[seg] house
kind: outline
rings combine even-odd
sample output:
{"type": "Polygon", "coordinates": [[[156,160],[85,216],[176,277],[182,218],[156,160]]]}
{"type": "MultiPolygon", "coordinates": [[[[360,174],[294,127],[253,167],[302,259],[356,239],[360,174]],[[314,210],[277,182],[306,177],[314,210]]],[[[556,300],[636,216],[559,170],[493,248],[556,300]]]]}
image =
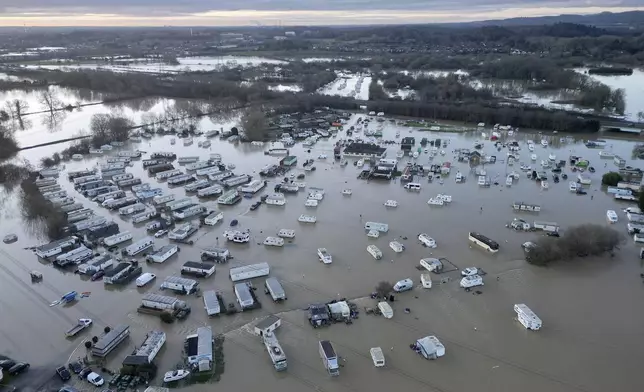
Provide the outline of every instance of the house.
{"type": "Polygon", "coordinates": [[[254,331],[258,336],[263,336],[276,330],[281,324],[281,319],[274,315],[270,315],[261,321],[256,324],[254,331]]]}

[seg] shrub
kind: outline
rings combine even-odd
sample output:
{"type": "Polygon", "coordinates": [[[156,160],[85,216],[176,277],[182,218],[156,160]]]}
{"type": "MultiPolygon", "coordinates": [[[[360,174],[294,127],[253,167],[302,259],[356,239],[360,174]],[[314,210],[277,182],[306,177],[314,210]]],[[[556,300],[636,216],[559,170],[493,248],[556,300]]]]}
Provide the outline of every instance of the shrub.
{"type": "Polygon", "coordinates": [[[168,323],[169,324],[174,322],[174,316],[169,312],[163,312],[160,314],[160,318],[164,323],[168,323]]]}
{"type": "Polygon", "coordinates": [[[616,172],[607,172],[609,173],[605,173],[602,177],[602,183],[603,185],[612,186],[617,186],[617,184],[623,180],[623,179],[620,173],[616,172]]]}

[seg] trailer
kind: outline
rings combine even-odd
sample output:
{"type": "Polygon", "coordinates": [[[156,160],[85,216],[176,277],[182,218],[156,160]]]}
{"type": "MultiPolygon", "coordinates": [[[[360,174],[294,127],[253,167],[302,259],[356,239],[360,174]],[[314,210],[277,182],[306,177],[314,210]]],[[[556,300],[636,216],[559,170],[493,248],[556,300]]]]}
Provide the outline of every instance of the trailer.
{"type": "Polygon", "coordinates": [[[234,290],[237,301],[242,311],[247,310],[254,309],[256,306],[256,302],[248,283],[236,283],[234,286],[234,290]]]}
{"type": "Polygon", "coordinates": [[[112,176],[125,173],[125,168],[121,168],[119,169],[115,169],[106,171],[102,171],[101,174],[102,178],[111,178],[112,176]]]}
{"type": "Polygon", "coordinates": [[[180,164],[189,164],[194,163],[199,161],[199,157],[197,156],[189,156],[185,157],[179,157],[177,161],[179,165],[180,164]]]}
{"type": "Polygon", "coordinates": [[[37,247],[35,250],[36,255],[41,258],[44,259],[58,255],[70,250],[77,245],[79,241],[77,237],[71,236],[37,247]]]}
{"type": "Polygon", "coordinates": [[[182,309],[189,307],[187,303],[175,297],[168,296],[156,294],[145,294],[142,298],[142,306],[152,309],[163,310],[168,310],[172,311],[182,309]]]}
{"type": "Polygon", "coordinates": [[[167,163],[165,160],[155,159],[147,159],[140,162],[142,162],[142,166],[145,170],[146,169],[150,167],[162,164],[166,164],[167,163]]]}
{"type": "Polygon", "coordinates": [[[263,335],[263,341],[266,349],[269,354],[272,363],[276,371],[285,371],[288,367],[287,363],[287,359],[285,354],[277,338],[273,332],[270,332],[263,335]]]}
{"type": "Polygon", "coordinates": [[[208,316],[218,315],[221,311],[221,302],[223,302],[220,296],[213,290],[208,290],[203,292],[204,307],[208,316]]]}
{"type": "Polygon", "coordinates": [[[189,206],[195,204],[193,200],[190,198],[183,198],[178,200],[170,202],[165,205],[165,208],[169,210],[170,211],[175,211],[189,206]]]}
{"type": "Polygon", "coordinates": [[[175,200],[175,196],[172,194],[168,194],[170,195],[163,195],[155,196],[153,199],[153,203],[158,206],[164,204],[171,202],[175,200]]]}
{"type": "Polygon", "coordinates": [[[171,152],[153,152],[150,157],[154,159],[175,160],[177,157],[175,153],[171,152]]]}
{"type": "Polygon", "coordinates": [[[209,174],[213,174],[218,173],[221,171],[219,167],[220,166],[211,166],[205,168],[199,169],[195,172],[197,176],[208,176],[209,174]]]}
{"type": "Polygon", "coordinates": [[[210,181],[203,179],[184,186],[184,189],[187,193],[192,192],[196,192],[201,189],[208,188],[206,187],[212,186],[211,185],[210,181]]]}
{"type": "Polygon", "coordinates": [[[129,326],[125,325],[118,325],[112,329],[100,338],[93,346],[91,350],[91,354],[96,357],[103,358],[107,357],[119,344],[129,337],[130,333],[129,326]]]}
{"type": "Polygon", "coordinates": [[[142,154],[141,151],[135,150],[137,151],[119,151],[117,154],[117,156],[121,157],[134,158],[140,158],[142,154]]]}
{"type": "Polygon", "coordinates": [[[148,220],[153,219],[159,216],[159,214],[157,210],[153,208],[148,209],[148,210],[132,216],[131,221],[134,224],[136,224],[144,222],[148,220]]]}
{"type": "Polygon", "coordinates": [[[141,275],[143,269],[135,262],[124,262],[118,264],[112,268],[108,269],[103,277],[103,283],[108,285],[113,284],[125,284],[141,275]]]}
{"type": "Polygon", "coordinates": [[[116,182],[124,180],[128,180],[134,178],[133,174],[129,173],[123,173],[125,174],[120,174],[112,176],[112,181],[116,182]]]}
{"type": "Polygon", "coordinates": [[[161,289],[166,289],[175,291],[180,293],[187,294],[197,293],[199,284],[196,280],[178,277],[174,276],[169,276],[171,277],[167,277],[161,285],[161,289]]]}
{"type": "Polygon", "coordinates": [[[114,221],[110,221],[96,226],[91,227],[86,231],[86,236],[89,241],[95,241],[101,238],[110,236],[119,233],[120,229],[118,224],[114,221]]]}
{"type": "Polygon", "coordinates": [[[126,196],[125,192],[121,190],[116,190],[111,192],[105,193],[95,197],[93,200],[102,204],[104,201],[112,199],[117,199],[122,198],[126,196]]]}
{"type": "Polygon", "coordinates": [[[107,222],[107,219],[103,217],[96,217],[74,223],[69,226],[71,230],[72,231],[76,232],[88,229],[88,228],[102,224],[107,222]]]}
{"type": "Polygon", "coordinates": [[[204,218],[204,224],[206,225],[213,226],[222,221],[224,217],[224,216],[223,212],[219,211],[212,211],[208,216],[204,218]]]}
{"type": "Polygon", "coordinates": [[[173,176],[168,179],[168,185],[184,185],[197,180],[197,178],[193,175],[187,174],[183,174],[181,175],[173,176]]]}
{"type": "Polygon", "coordinates": [[[59,207],[60,210],[65,213],[68,214],[78,210],[83,209],[83,204],[81,203],[72,203],[74,204],[70,204],[59,207]]]}
{"type": "Polygon", "coordinates": [[[100,195],[116,191],[120,191],[118,187],[114,185],[110,185],[108,186],[104,186],[92,189],[84,192],[85,197],[93,198],[100,195]]]}
{"type": "Polygon", "coordinates": [[[215,265],[213,264],[191,261],[187,261],[181,268],[181,275],[189,275],[201,278],[206,278],[212,276],[215,272],[215,265]]]}
{"type": "Polygon", "coordinates": [[[105,270],[110,267],[114,264],[114,260],[112,255],[104,253],[89,260],[83,264],[79,265],[78,270],[81,274],[91,275],[101,270],[105,270]]]}
{"type": "Polygon", "coordinates": [[[173,165],[169,163],[160,163],[158,164],[149,166],[147,169],[149,174],[151,175],[155,175],[162,172],[171,170],[175,169],[173,165]]]}
{"type": "Polygon", "coordinates": [[[130,231],[125,231],[120,233],[104,238],[103,242],[106,247],[110,247],[115,246],[133,239],[133,235],[130,231]]]}
{"type": "Polygon", "coordinates": [[[152,253],[148,254],[145,261],[157,263],[162,263],[168,260],[172,256],[178,253],[179,249],[177,245],[165,245],[152,253]]]}
{"type": "Polygon", "coordinates": [[[109,201],[108,202],[104,207],[110,210],[120,209],[121,208],[135,204],[139,201],[138,200],[137,198],[133,196],[126,196],[126,197],[109,201]]]}
{"type": "Polygon", "coordinates": [[[209,160],[207,161],[199,161],[192,163],[190,163],[185,166],[186,170],[193,171],[210,167],[218,166],[216,165],[218,164],[209,160]]]}
{"type": "Polygon", "coordinates": [[[146,191],[151,189],[151,185],[148,183],[142,183],[144,184],[136,185],[132,186],[132,191],[135,192],[139,192],[146,191]]]}
{"type": "Polygon", "coordinates": [[[144,211],[148,208],[146,205],[141,203],[137,203],[131,205],[119,208],[119,214],[122,215],[130,215],[144,211]]]}
{"type": "Polygon", "coordinates": [[[70,264],[79,264],[84,261],[87,260],[93,256],[93,251],[83,245],[79,247],[71,250],[55,257],[54,264],[58,266],[63,267],[70,264]]]}
{"type": "Polygon", "coordinates": [[[102,176],[94,174],[78,177],[73,179],[73,183],[75,187],[76,187],[89,182],[100,181],[102,180],[102,176]]]}
{"type": "Polygon", "coordinates": [[[234,172],[226,170],[228,171],[223,171],[216,173],[211,173],[207,175],[208,180],[215,182],[224,180],[233,176],[234,176],[234,172]]]}
{"type": "Polygon", "coordinates": [[[197,191],[197,195],[199,198],[212,197],[221,195],[223,192],[223,188],[219,185],[213,185],[208,187],[200,189],[197,191]]]}
{"type": "Polygon", "coordinates": [[[385,359],[384,354],[381,348],[379,347],[375,347],[370,349],[370,354],[375,367],[384,367],[385,365],[385,359]]]}
{"type": "Polygon", "coordinates": [[[213,261],[217,263],[224,263],[232,257],[229,250],[227,248],[215,247],[210,247],[203,249],[200,257],[202,261],[213,261]]]}
{"type": "Polygon", "coordinates": [[[122,180],[117,182],[117,186],[119,186],[121,188],[123,188],[138,185],[142,183],[142,180],[139,178],[131,178],[133,179],[122,180]]]}
{"type": "Polygon", "coordinates": [[[155,179],[158,180],[162,180],[167,179],[171,177],[180,175],[184,172],[178,169],[172,169],[165,171],[159,172],[155,174],[155,179]]]}
{"type": "Polygon", "coordinates": [[[75,211],[68,213],[67,214],[67,221],[70,225],[71,224],[85,220],[94,216],[95,214],[93,210],[88,208],[83,208],[85,209],[75,211]]]}
{"type": "Polygon", "coordinates": [[[73,181],[75,178],[92,175],[96,173],[96,169],[85,169],[83,170],[77,171],[73,171],[68,173],[68,177],[69,181],[73,181]]]}
{"type": "Polygon", "coordinates": [[[338,376],[340,372],[339,369],[339,364],[337,355],[331,342],[327,340],[319,341],[319,352],[321,357],[323,361],[324,366],[328,373],[332,376],[338,376]]]}
{"type": "Polygon", "coordinates": [[[140,253],[144,251],[153,247],[154,245],[154,239],[150,237],[146,237],[134,243],[122,250],[122,254],[130,257],[135,256],[140,253]]]}
{"type": "Polygon", "coordinates": [[[232,282],[236,282],[255,278],[269,275],[270,269],[269,264],[264,262],[255,264],[231,268],[229,272],[229,276],[232,282]]]}
{"type": "Polygon", "coordinates": [[[177,211],[173,212],[173,217],[178,220],[182,220],[206,213],[208,209],[202,205],[193,205],[195,206],[190,206],[182,210],[177,211]]]}
{"type": "Polygon", "coordinates": [[[156,188],[147,190],[143,191],[135,192],[135,196],[140,199],[149,199],[159,195],[163,195],[163,191],[162,188],[156,188]]]}
{"type": "Polygon", "coordinates": [[[542,321],[527,305],[523,304],[514,304],[514,310],[517,315],[517,319],[526,329],[535,331],[540,329],[542,326],[542,321]]]}
{"type": "Polygon", "coordinates": [[[65,332],[65,336],[69,338],[76,336],[77,334],[91,326],[93,322],[92,319],[80,318],[82,319],[78,319],[77,323],[68,330],[65,332]]]}

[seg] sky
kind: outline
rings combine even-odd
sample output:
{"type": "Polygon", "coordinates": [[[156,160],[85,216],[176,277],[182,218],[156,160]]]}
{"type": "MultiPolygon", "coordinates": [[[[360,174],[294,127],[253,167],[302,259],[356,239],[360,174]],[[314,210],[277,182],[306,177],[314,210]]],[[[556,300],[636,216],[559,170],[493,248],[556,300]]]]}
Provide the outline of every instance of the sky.
{"type": "Polygon", "coordinates": [[[462,22],[480,20],[567,14],[589,14],[603,12],[620,12],[634,10],[644,10],[644,0],[417,0],[192,0],[0,0],[0,26],[177,26],[314,25],[347,25],[462,22]]]}

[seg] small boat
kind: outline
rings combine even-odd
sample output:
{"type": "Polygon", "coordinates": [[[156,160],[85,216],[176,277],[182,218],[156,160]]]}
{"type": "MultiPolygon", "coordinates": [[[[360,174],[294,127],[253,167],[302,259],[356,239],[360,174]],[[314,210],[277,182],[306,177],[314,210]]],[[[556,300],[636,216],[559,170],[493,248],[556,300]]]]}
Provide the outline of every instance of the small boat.
{"type": "Polygon", "coordinates": [[[193,144],[193,139],[190,137],[183,139],[183,144],[184,146],[188,146],[193,144]]]}
{"type": "Polygon", "coordinates": [[[90,149],[89,152],[90,155],[103,155],[103,150],[99,149],[90,149]]]}
{"type": "Polygon", "coordinates": [[[318,200],[312,199],[307,199],[305,203],[305,207],[309,207],[313,208],[317,207],[319,203],[318,200]]]}
{"type": "Polygon", "coordinates": [[[73,154],[72,157],[73,160],[81,160],[83,159],[83,155],[79,154],[73,154]]]}
{"type": "Polygon", "coordinates": [[[320,160],[325,160],[327,159],[327,155],[325,154],[321,154],[316,158],[320,160]]]}
{"type": "Polygon", "coordinates": [[[398,206],[398,202],[395,200],[387,200],[384,204],[384,206],[388,207],[395,208],[398,206]]]}
{"type": "Polygon", "coordinates": [[[374,245],[368,245],[367,248],[368,253],[371,254],[374,259],[379,260],[382,258],[382,253],[379,248],[374,245]]]}
{"type": "Polygon", "coordinates": [[[461,172],[457,172],[456,176],[455,177],[455,182],[458,183],[463,183],[465,178],[464,177],[461,172]]]}
{"type": "Polygon", "coordinates": [[[541,142],[540,142],[543,147],[547,147],[548,145],[548,141],[544,139],[542,139],[541,142]]]}
{"type": "Polygon", "coordinates": [[[379,233],[381,233],[377,230],[370,230],[367,232],[367,236],[371,238],[379,238],[379,233]]]}
{"type": "Polygon", "coordinates": [[[550,153],[548,159],[551,161],[555,161],[556,159],[556,155],[554,153],[550,153]]]}
{"type": "Polygon", "coordinates": [[[599,152],[599,154],[600,158],[604,158],[608,159],[616,157],[615,156],[615,154],[609,151],[603,151],[603,150],[599,152]]]}
{"type": "Polygon", "coordinates": [[[537,155],[536,154],[532,154],[531,156],[531,160],[534,161],[538,160],[537,159],[537,155]]]}
{"type": "Polygon", "coordinates": [[[15,242],[18,240],[18,236],[15,234],[7,234],[3,239],[3,243],[8,244],[10,244],[15,242]]]}
{"type": "Polygon", "coordinates": [[[165,373],[164,375],[163,382],[165,383],[169,383],[178,381],[183,379],[189,376],[190,374],[191,373],[187,370],[181,369],[177,370],[171,371],[165,373]]]}
{"type": "Polygon", "coordinates": [[[513,177],[509,175],[508,177],[507,175],[506,182],[506,186],[512,186],[513,184],[513,177]]]}
{"type": "Polygon", "coordinates": [[[229,164],[228,166],[227,164],[227,169],[229,170],[233,170],[237,167],[233,164],[229,164]]]}
{"type": "Polygon", "coordinates": [[[352,194],[352,190],[350,189],[344,189],[342,192],[343,195],[347,196],[351,196],[352,194]]]}
{"type": "Polygon", "coordinates": [[[562,173],[561,176],[562,179],[566,180],[568,177],[569,176],[565,173],[562,173]]]}
{"type": "Polygon", "coordinates": [[[436,248],[437,245],[434,239],[427,234],[423,233],[418,235],[418,239],[421,243],[423,245],[429,248],[436,248]]]}
{"type": "Polygon", "coordinates": [[[397,241],[391,241],[389,244],[390,248],[395,251],[393,252],[399,253],[403,252],[405,248],[403,244],[402,244],[397,241]]]}
{"type": "Polygon", "coordinates": [[[317,248],[317,253],[319,260],[325,264],[331,264],[332,262],[332,257],[330,253],[328,252],[326,248],[317,248]]]}
{"type": "Polygon", "coordinates": [[[170,144],[173,145],[177,144],[176,143],[176,139],[175,138],[171,138],[170,140],[170,144]]]}
{"type": "Polygon", "coordinates": [[[441,150],[440,153],[440,155],[444,155],[442,156],[446,155],[446,154],[445,150],[441,150]]]}
{"type": "Polygon", "coordinates": [[[316,223],[317,219],[315,216],[312,216],[303,214],[298,217],[298,221],[304,223],[316,223]]]}
{"type": "Polygon", "coordinates": [[[281,229],[278,233],[277,235],[282,238],[294,238],[295,236],[295,231],[293,230],[285,229],[281,229]]]}
{"type": "Polygon", "coordinates": [[[542,180],[541,183],[541,188],[544,189],[548,189],[549,187],[549,185],[547,181],[542,180]]]}
{"type": "Polygon", "coordinates": [[[436,198],[430,198],[427,203],[429,205],[442,206],[445,204],[443,200],[436,198]]]}
{"type": "Polygon", "coordinates": [[[268,237],[264,240],[263,244],[267,246],[271,246],[282,247],[284,244],[284,239],[279,237],[268,237]]]}

